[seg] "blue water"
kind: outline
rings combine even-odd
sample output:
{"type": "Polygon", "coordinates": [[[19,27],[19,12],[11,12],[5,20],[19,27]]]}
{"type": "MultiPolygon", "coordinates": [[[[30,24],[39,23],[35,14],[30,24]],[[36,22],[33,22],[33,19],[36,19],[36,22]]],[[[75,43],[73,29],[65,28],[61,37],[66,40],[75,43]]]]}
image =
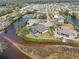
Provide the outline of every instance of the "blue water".
{"type": "Polygon", "coordinates": [[[23,16],[18,20],[14,23],[14,27],[17,28],[19,27],[26,22],[32,17],[32,14],[27,14],[29,15],[25,15],[23,16]]]}
{"type": "Polygon", "coordinates": [[[68,16],[68,20],[69,18],[79,29],[79,20],[77,20],[73,18],[70,16],[68,16]]]}

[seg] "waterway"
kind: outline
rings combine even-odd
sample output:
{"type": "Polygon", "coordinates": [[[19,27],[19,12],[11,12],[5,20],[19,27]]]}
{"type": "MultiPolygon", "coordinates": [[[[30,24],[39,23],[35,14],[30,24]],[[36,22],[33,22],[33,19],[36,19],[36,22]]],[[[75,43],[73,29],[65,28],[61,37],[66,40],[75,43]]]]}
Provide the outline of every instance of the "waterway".
{"type": "Polygon", "coordinates": [[[24,45],[27,43],[25,42],[18,37],[16,35],[16,29],[22,25],[24,23],[30,18],[32,17],[32,14],[27,14],[29,15],[25,15],[23,16],[17,21],[13,24],[11,24],[6,30],[8,31],[1,33],[0,34],[0,41],[3,40],[8,46],[8,47],[4,53],[5,54],[1,57],[0,58],[0,59],[4,59],[5,56],[5,59],[32,59],[27,56],[23,54],[15,47],[5,38],[1,36],[5,36],[9,39],[16,43],[18,43],[24,45]]]}
{"type": "Polygon", "coordinates": [[[29,15],[25,15],[23,16],[17,21],[13,24],[15,28],[16,29],[21,26],[21,25],[25,23],[31,18],[32,18],[33,15],[31,14],[27,14],[29,15]]]}
{"type": "Polygon", "coordinates": [[[69,20],[71,20],[79,29],[79,20],[75,19],[70,16],[68,16],[69,20]]]}

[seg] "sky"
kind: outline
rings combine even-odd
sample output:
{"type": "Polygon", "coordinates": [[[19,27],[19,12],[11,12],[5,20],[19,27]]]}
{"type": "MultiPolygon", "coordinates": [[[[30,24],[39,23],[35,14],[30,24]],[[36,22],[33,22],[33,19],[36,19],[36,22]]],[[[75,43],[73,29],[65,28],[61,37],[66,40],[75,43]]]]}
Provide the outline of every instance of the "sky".
{"type": "Polygon", "coordinates": [[[1,3],[10,2],[8,3],[15,2],[31,2],[34,1],[32,2],[41,1],[79,1],[79,0],[0,0],[1,3]]]}

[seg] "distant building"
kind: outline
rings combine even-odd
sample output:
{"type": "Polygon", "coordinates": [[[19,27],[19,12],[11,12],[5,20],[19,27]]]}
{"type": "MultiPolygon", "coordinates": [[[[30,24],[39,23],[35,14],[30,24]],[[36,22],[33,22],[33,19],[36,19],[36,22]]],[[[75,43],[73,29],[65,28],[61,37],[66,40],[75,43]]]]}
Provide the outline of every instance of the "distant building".
{"type": "Polygon", "coordinates": [[[27,20],[27,21],[31,19],[30,18],[34,15],[30,14],[28,15],[26,15],[22,16],[22,19],[27,20]]]}
{"type": "Polygon", "coordinates": [[[9,21],[13,19],[15,17],[10,16],[12,15],[7,15],[6,18],[6,20],[10,20],[9,21]]]}
{"type": "Polygon", "coordinates": [[[3,26],[4,28],[5,22],[1,21],[0,21],[0,26],[3,26]]]}

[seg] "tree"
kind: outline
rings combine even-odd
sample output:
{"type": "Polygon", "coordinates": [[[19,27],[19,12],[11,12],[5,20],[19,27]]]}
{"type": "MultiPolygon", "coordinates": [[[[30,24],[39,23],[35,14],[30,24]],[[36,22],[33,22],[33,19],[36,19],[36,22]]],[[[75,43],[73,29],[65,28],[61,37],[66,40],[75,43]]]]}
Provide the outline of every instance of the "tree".
{"type": "Polygon", "coordinates": [[[72,17],[75,19],[76,19],[76,16],[77,14],[73,12],[71,16],[72,17]]]}
{"type": "Polygon", "coordinates": [[[41,19],[47,19],[47,18],[46,14],[39,14],[38,18],[41,19]]]}

